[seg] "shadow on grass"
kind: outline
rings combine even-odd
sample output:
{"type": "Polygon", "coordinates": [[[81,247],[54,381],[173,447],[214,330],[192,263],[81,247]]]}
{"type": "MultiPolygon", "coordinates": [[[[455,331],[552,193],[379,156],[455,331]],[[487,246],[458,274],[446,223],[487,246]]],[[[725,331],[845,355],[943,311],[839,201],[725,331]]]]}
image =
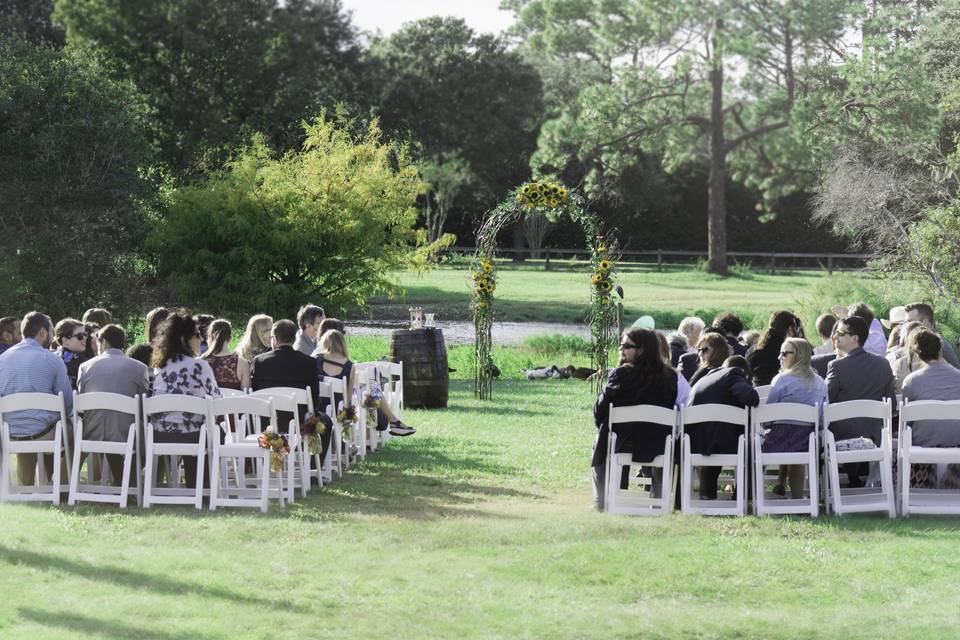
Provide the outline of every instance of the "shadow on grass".
{"type": "Polygon", "coordinates": [[[220,634],[215,636],[198,631],[192,631],[188,633],[172,633],[151,630],[106,619],[80,615],[61,611],[57,612],[31,608],[19,608],[18,613],[21,618],[44,626],[70,630],[76,633],[81,633],[93,636],[127,640],[133,638],[140,640],[198,640],[221,638],[220,634]]]}
{"type": "Polygon", "coordinates": [[[912,515],[908,518],[899,517],[892,519],[885,514],[878,512],[874,514],[850,514],[839,516],[826,516],[811,520],[811,525],[829,529],[871,533],[882,532],[897,536],[926,537],[932,534],[949,532],[955,534],[960,532],[960,521],[956,516],[946,515],[912,515]]]}
{"type": "Polygon", "coordinates": [[[505,415],[528,416],[543,416],[544,412],[526,409],[521,409],[511,406],[497,406],[489,404],[481,404],[478,406],[469,406],[452,404],[445,408],[437,410],[452,413],[467,413],[473,415],[505,415]]]}
{"type": "MultiPolygon", "coordinates": [[[[309,610],[286,601],[274,601],[260,597],[241,594],[225,589],[132,570],[124,568],[89,563],[80,560],[13,548],[0,544],[0,561],[15,565],[22,565],[39,570],[71,574],[84,579],[109,583],[127,588],[169,595],[180,595],[184,593],[193,593],[247,605],[264,606],[284,611],[295,610],[301,613],[309,610]]],[[[136,633],[121,637],[140,637],[136,633]]]]}

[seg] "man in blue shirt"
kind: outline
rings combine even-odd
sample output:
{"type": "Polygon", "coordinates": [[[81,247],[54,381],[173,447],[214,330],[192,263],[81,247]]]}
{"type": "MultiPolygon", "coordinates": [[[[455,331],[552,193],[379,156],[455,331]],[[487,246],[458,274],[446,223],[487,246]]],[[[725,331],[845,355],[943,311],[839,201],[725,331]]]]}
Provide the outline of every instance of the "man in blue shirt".
{"type": "MultiPolygon", "coordinates": [[[[73,399],[66,367],[62,359],[49,349],[52,340],[53,326],[50,317],[38,312],[31,312],[26,315],[21,324],[22,341],[0,354],[0,397],[18,393],[32,392],[54,394],[63,392],[67,415],[72,411],[73,399]]],[[[9,426],[11,438],[15,440],[54,440],[54,428],[60,417],[55,411],[27,410],[3,414],[3,419],[9,426]]],[[[35,453],[17,454],[18,479],[22,486],[34,485],[37,458],[35,453]]],[[[52,456],[48,456],[48,462],[45,466],[49,481],[52,470],[52,456]]]]}

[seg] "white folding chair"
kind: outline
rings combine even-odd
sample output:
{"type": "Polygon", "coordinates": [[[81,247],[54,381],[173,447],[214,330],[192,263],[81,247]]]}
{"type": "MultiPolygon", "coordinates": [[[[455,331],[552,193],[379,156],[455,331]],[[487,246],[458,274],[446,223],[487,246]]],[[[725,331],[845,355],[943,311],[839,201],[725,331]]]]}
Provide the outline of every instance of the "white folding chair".
{"type": "Polygon", "coordinates": [[[202,508],[204,492],[203,483],[205,468],[205,460],[208,444],[208,434],[212,432],[219,434],[212,423],[209,410],[209,399],[183,394],[165,394],[142,399],[143,411],[145,463],[144,475],[143,508],[149,508],[154,504],[189,504],[198,509],[202,508]],[[162,413],[183,412],[203,416],[204,422],[201,427],[197,443],[161,443],[155,442],[152,417],[162,413]],[[194,489],[179,486],[172,478],[179,476],[179,465],[171,463],[169,467],[172,487],[157,487],[157,458],[161,456],[172,456],[176,458],[192,456],[197,458],[196,485],[194,489]]]}
{"type": "Polygon", "coordinates": [[[347,467],[343,447],[342,427],[336,417],[337,413],[334,393],[331,384],[327,382],[319,382],[319,398],[326,400],[327,414],[331,419],[333,429],[323,468],[325,482],[332,482],[334,471],[340,479],[347,467]]]}
{"type": "Polygon", "coordinates": [[[891,518],[896,517],[895,490],[892,477],[891,408],[889,400],[856,400],[825,405],[823,413],[824,421],[822,433],[827,481],[825,503],[829,510],[837,514],[857,512],[886,511],[891,518]],[[876,448],[838,451],[835,436],[829,428],[832,423],[851,418],[871,418],[882,420],[881,443],[876,448]],[[840,488],[840,465],[863,462],[876,463],[879,467],[880,487],[840,488]]]}
{"type": "Polygon", "coordinates": [[[232,397],[242,397],[247,395],[247,391],[234,389],[224,388],[220,387],[221,397],[225,398],[232,397]]]}
{"type": "Polygon", "coordinates": [[[704,515],[746,515],[746,458],[745,435],[749,427],[748,409],[716,404],[705,404],[684,407],[680,409],[682,449],[681,462],[682,473],[681,492],[681,509],[683,513],[694,513],[704,515]],[[708,455],[691,453],[690,435],[686,434],[686,427],[705,422],[716,422],[729,423],[743,426],[744,432],[738,439],[737,454],[718,454],[708,455]],[[693,467],[734,467],[735,500],[726,500],[722,498],[715,500],[694,499],[692,495],[693,487],[693,467]]]}
{"type": "Polygon", "coordinates": [[[377,429],[377,421],[369,419],[368,412],[369,410],[362,406],[363,392],[371,376],[376,376],[376,372],[375,367],[354,366],[356,387],[355,391],[358,420],[357,428],[364,430],[364,438],[367,448],[371,452],[375,452],[381,442],[381,433],[377,429]]]}
{"type": "MultiPolygon", "coordinates": [[[[301,422],[299,416],[299,406],[302,404],[312,408],[312,399],[309,390],[292,387],[272,387],[251,392],[250,396],[271,399],[275,412],[285,412],[293,415],[286,425],[273,422],[277,432],[286,435],[291,449],[288,460],[287,473],[288,502],[294,502],[296,488],[300,488],[302,496],[306,496],[310,488],[309,462],[305,442],[301,435],[301,422]]],[[[260,433],[259,427],[255,433],[247,436],[248,440],[256,440],[260,433]]],[[[251,419],[255,422],[261,422],[256,419],[251,419]]]]}
{"type": "MultiPolygon", "coordinates": [[[[211,400],[210,407],[211,422],[217,416],[233,416],[235,424],[240,415],[249,422],[257,433],[251,438],[242,438],[239,434],[226,437],[222,444],[219,438],[214,438],[212,444],[210,495],[210,509],[215,511],[217,507],[259,507],[262,512],[267,512],[269,498],[275,494],[281,507],[285,506],[285,491],[282,471],[277,474],[278,480],[275,490],[271,485],[270,450],[261,448],[256,438],[260,431],[261,418],[271,425],[277,425],[275,399],[268,395],[233,396],[211,400]],[[227,472],[227,460],[233,461],[235,469],[242,470],[247,459],[254,459],[258,467],[258,478],[254,487],[250,487],[242,471],[236,474],[233,484],[227,472]]],[[[291,458],[287,458],[288,468],[291,458]]],[[[229,429],[229,419],[226,423],[229,429]]]]}
{"type": "MultiPolygon", "coordinates": [[[[355,363],[354,370],[366,374],[366,381],[373,380],[377,381],[383,393],[382,402],[393,411],[393,403],[392,380],[390,374],[390,363],[382,361],[355,363]]],[[[384,446],[392,437],[389,432],[389,428],[382,431],[376,429],[377,425],[375,421],[367,420],[368,428],[368,441],[372,441],[378,446],[384,446]]]]}
{"type": "Polygon", "coordinates": [[[61,487],[61,458],[64,454],[69,463],[70,458],[66,440],[66,430],[67,420],[64,400],[62,392],[56,395],[43,393],[28,392],[8,395],[0,399],[0,477],[0,502],[13,501],[49,501],[53,504],[59,504],[61,487]],[[7,415],[15,411],[39,410],[48,411],[58,415],[57,421],[53,428],[54,436],[52,440],[15,440],[11,438],[7,415]],[[14,485],[12,480],[13,468],[11,461],[12,454],[30,453],[37,454],[37,469],[35,473],[35,484],[31,486],[14,485]],[[51,481],[49,485],[45,484],[46,470],[44,454],[54,455],[51,481]]]}
{"type": "MultiPolygon", "coordinates": [[[[137,481],[134,489],[138,506],[142,504],[140,445],[141,419],[140,394],[133,397],[107,392],[90,392],[75,395],[73,410],[74,440],[74,452],[71,469],[68,504],[72,505],[79,501],[115,503],[122,509],[126,508],[130,487],[131,469],[135,468],[137,481]],[[85,411],[110,411],[128,415],[130,419],[126,440],[121,441],[88,440],[83,438],[85,411]],[[95,482],[92,471],[93,465],[88,465],[88,482],[80,484],[81,460],[86,452],[94,456],[111,455],[122,455],[124,460],[122,476],[119,487],[95,482]]],[[[101,470],[110,469],[104,458],[101,470]]]]}
{"type": "Polygon", "coordinates": [[[678,417],[677,408],[671,409],[650,405],[610,407],[609,424],[608,453],[605,484],[605,507],[607,512],[616,514],[637,515],[663,515],[672,511],[674,503],[674,440],[678,417]],[[633,463],[631,452],[616,453],[617,436],[614,430],[616,424],[642,422],[669,426],[672,431],[664,438],[663,453],[649,462],[633,463]],[[652,492],[641,492],[620,489],[620,484],[624,468],[632,475],[632,467],[656,467],[662,470],[660,496],[654,496],[652,492]]]}
{"type": "Polygon", "coordinates": [[[349,404],[357,407],[356,402],[351,398],[346,398],[346,382],[340,378],[324,376],[322,382],[329,385],[334,397],[338,394],[344,398],[334,410],[332,418],[337,424],[346,449],[344,456],[344,465],[349,466],[353,460],[350,451],[351,446],[356,448],[358,457],[365,458],[366,452],[366,430],[359,427],[359,420],[351,429],[348,436],[343,425],[336,416],[349,404]]]}
{"type": "Polygon", "coordinates": [[[760,400],[760,405],[765,404],[770,393],[773,385],[761,385],[754,388],[757,392],[760,400]]]}
{"type": "MultiPolygon", "coordinates": [[[[819,513],[819,449],[817,435],[819,420],[819,410],[817,406],[795,403],[762,404],[750,410],[753,448],[754,480],[754,511],[756,515],[779,514],[808,514],[812,517],[817,517],[819,513]],[[807,423],[814,429],[808,439],[807,451],[798,452],[766,453],[762,451],[762,424],[786,421],[786,420],[807,423]],[[806,498],[781,498],[765,491],[764,469],[768,465],[802,465],[807,467],[808,485],[808,494],[806,498]]],[[[801,429],[806,428],[804,424],[795,426],[801,429]]]]}
{"type": "Polygon", "coordinates": [[[403,363],[401,361],[385,363],[387,375],[391,381],[391,409],[398,420],[403,420],[404,400],[404,384],[403,363]]]}
{"type": "MultiPolygon", "coordinates": [[[[917,401],[903,403],[900,408],[899,447],[900,513],[908,517],[911,513],[926,514],[960,514],[960,491],[934,488],[910,488],[911,468],[912,464],[960,464],[960,447],[927,447],[913,444],[913,428],[911,423],[917,420],[960,420],[960,401],[917,401]]],[[[946,425],[942,428],[953,428],[946,425]]]]}

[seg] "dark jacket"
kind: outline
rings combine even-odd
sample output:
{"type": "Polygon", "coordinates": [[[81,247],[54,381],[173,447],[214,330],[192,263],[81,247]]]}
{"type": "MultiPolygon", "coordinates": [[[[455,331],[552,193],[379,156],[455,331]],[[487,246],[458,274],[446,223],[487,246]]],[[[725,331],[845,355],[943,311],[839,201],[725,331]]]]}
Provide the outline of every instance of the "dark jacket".
{"type": "MultiPolygon", "coordinates": [[[[591,466],[604,466],[607,457],[609,406],[651,405],[672,408],[676,400],[677,380],[675,373],[669,369],[665,369],[663,379],[657,382],[644,380],[640,370],[631,366],[621,366],[612,371],[594,407],[595,424],[599,429],[591,466]]],[[[672,427],[647,423],[638,422],[618,425],[614,432],[618,435],[617,453],[632,451],[634,462],[649,462],[663,452],[664,438],[671,433],[672,427]]]]}
{"type": "Polygon", "coordinates": [[[779,353],[784,339],[771,336],[769,341],[761,348],[757,348],[748,355],[747,359],[751,369],[753,377],[752,381],[754,386],[769,385],[780,370],[779,353]]]}
{"type": "MultiPolygon", "coordinates": [[[[746,406],[754,407],[759,404],[759,396],[742,370],[736,367],[727,367],[712,370],[701,378],[691,389],[690,405],[721,404],[742,408],[746,406]]],[[[706,455],[737,453],[739,435],[743,434],[743,426],[719,422],[709,422],[692,425],[684,430],[690,435],[692,452],[706,455]]]]}
{"type": "MultiPolygon", "coordinates": [[[[856,348],[843,357],[829,362],[826,379],[830,403],[836,403],[858,399],[879,400],[889,398],[895,407],[896,397],[893,373],[888,361],[884,357],[869,353],[861,348],[856,348]]],[[[867,436],[879,446],[882,426],[881,421],[868,418],[855,418],[830,424],[836,440],[867,436]]]]}
{"type": "Polygon", "coordinates": [[[673,333],[667,338],[671,356],[671,366],[677,370],[681,356],[687,352],[687,344],[685,339],[681,334],[673,333]]]}
{"type": "Polygon", "coordinates": [[[748,350],[747,346],[739,342],[737,338],[727,335],[725,338],[729,347],[731,351],[731,355],[735,355],[746,356],[748,350]]]}
{"type": "Polygon", "coordinates": [[[699,367],[699,355],[696,351],[684,354],[680,358],[680,365],[678,369],[685,379],[689,382],[698,369],[699,367]]]}
{"type": "MultiPolygon", "coordinates": [[[[293,387],[301,389],[309,386],[315,407],[319,406],[319,383],[316,371],[316,361],[311,357],[293,349],[292,345],[282,345],[276,349],[256,356],[251,363],[252,388],[254,391],[274,387],[293,387]]],[[[281,415],[282,411],[277,417],[281,425],[286,425],[291,418],[289,414],[281,415]]],[[[300,418],[304,418],[305,408],[301,407],[300,418]]]]}
{"type": "Polygon", "coordinates": [[[828,366],[830,362],[836,359],[836,353],[824,354],[813,356],[811,360],[811,365],[818,375],[822,378],[826,379],[828,366]]]}

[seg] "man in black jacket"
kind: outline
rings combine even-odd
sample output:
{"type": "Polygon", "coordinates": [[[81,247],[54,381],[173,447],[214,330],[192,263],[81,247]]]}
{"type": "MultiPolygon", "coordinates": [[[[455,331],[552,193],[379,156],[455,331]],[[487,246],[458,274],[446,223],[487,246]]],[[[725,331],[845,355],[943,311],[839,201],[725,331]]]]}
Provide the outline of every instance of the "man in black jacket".
{"type": "MultiPolygon", "coordinates": [[[[271,335],[271,344],[272,350],[255,357],[251,363],[252,389],[255,391],[275,387],[289,387],[301,389],[309,387],[315,407],[319,406],[319,381],[317,376],[315,359],[293,348],[297,333],[297,326],[290,320],[280,320],[274,323],[271,335]]],[[[321,436],[322,445],[321,460],[324,459],[331,437],[331,429],[327,428],[321,436]]],[[[282,425],[287,423],[293,417],[287,412],[278,412],[278,422],[282,425]]],[[[301,423],[304,418],[306,408],[301,406],[300,415],[301,423]]]]}

